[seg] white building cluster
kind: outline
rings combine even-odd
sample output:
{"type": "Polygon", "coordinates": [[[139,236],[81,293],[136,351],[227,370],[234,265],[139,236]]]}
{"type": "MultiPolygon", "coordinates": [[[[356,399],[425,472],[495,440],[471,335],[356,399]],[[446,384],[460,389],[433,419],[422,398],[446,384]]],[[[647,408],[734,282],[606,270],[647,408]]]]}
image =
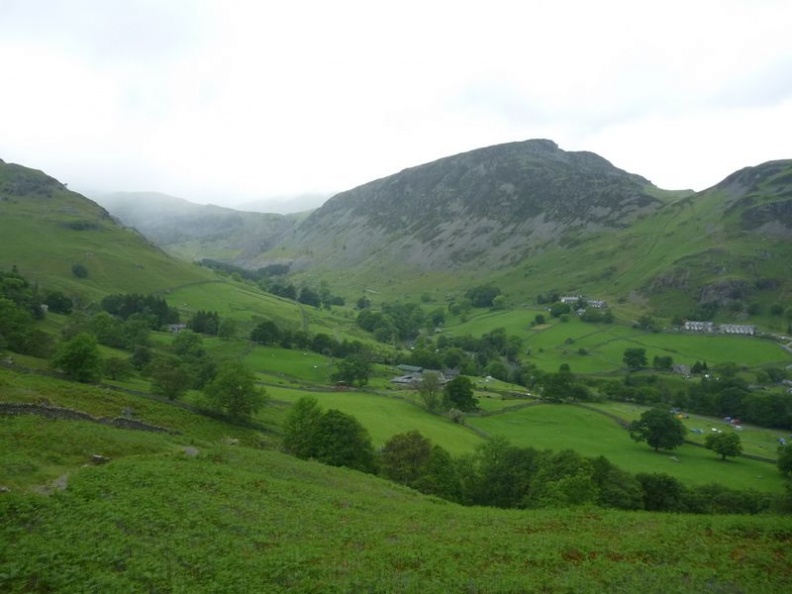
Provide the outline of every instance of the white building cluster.
{"type": "Polygon", "coordinates": [[[684,325],[684,331],[704,333],[715,333],[752,336],[756,334],[756,328],[754,325],[736,324],[717,324],[707,321],[686,321],[684,325]]]}

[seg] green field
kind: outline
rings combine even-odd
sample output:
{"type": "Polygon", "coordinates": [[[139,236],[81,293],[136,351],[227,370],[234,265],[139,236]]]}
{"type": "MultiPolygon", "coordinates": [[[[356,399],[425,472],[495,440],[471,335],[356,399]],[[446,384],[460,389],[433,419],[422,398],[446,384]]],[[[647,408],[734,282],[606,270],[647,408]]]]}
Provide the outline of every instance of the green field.
{"type": "MultiPolygon", "coordinates": [[[[15,447],[0,450],[1,483],[12,489],[0,495],[0,590],[4,592],[354,592],[361,591],[417,593],[476,592],[679,592],[700,591],[784,592],[790,580],[792,521],[787,517],[728,517],[609,511],[601,509],[517,511],[460,507],[358,472],[300,461],[272,450],[265,434],[224,424],[167,404],[90,387],[0,370],[2,400],[48,401],[86,411],[95,416],[112,415],[131,405],[142,420],[180,431],[178,436],[117,429],[80,421],[47,421],[34,417],[5,418],[0,425],[0,440],[15,447]],[[94,452],[112,458],[105,466],[85,465],[94,452]]],[[[399,401],[352,393],[323,394],[325,406],[349,406],[372,415],[378,403],[399,401]]],[[[379,417],[393,417],[396,408],[380,408],[379,417]]],[[[283,399],[287,390],[275,389],[274,397],[283,399]]],[[[464,429],[447,423],[462,436],[464,429]]]]}
{"type": "Polygon", "coordinates": [[[779,365],[783,366],[792,364],[792,356],[775,341],[752,337],[721,335],[709,336],[675,332],[647,332],[619,324],[594,324],[582,322],[573,316],[566,323],[553,319],[545,312],[548,324],[532,328],[530,324],[536,314],[536,309],[523,309],[511,311],[479,313],[467,322],[450,326],[446,332],[450,336],[469,334],[477,336],[498,327],[504,327],[508,333],[523,338],[525,349],[531,351],[527,360],[544,370],[555,371],[563,363],[568,363],[574,372],[588,374],[605,373],[624,369],[622,358],[627,348],[645,348],[650,365],[654,356],[671,356],[675,363],[692,364],[696,361],[706,361],[710,366],[733,361],[741,366],[779,365]],[[585,349],[586,354],[580,354],[580,349],[585,349]]]}
{"type": "MultiPolygon", "coordinates": [[[[268,385],[272,402],[257,415],[262,429],[233,426],[167,402],[0,368],[0,401],[54,404],[113,419],[129,408],[139,420],[179,433],[167,434],[126,430],[84,421],[45,420],[31,415],[0,419],[0,448],[0,484],[11,490],[0,495],[0,591],[7,592],[372,592],[594,592],[785,591],[790,579],[792,520],[787,516],[735,517],[612,511],[600,509],[512,511],[458,506],[358,472],[294,459],[279,452],[277,431],[291,401],[313,394],[324,408],[338,408],[355,415],[370,431],[377,446],[395,433],[417,429],[458,456],[471,451],[483,439],[469,429],[422,410],[409,392],[385,396],[361,392],[321,392],[268,385]],[[100,467],[88,463],[95,453],[111,459],[100,467]]],[[[606,452],[614,463],[634,471],[665,471],[696,485],[720,471],[723,484],[780,492],[780,478],[772,465],[741,459],[722,463],[709,451],[687,445],[675,453],[680,462],[629,440],[621,428],[602,414],[573,406],[543,404],[467,420],[469,424],[509,438],[516,444],[558,449],[572,446],[588,456],[606,452]],[[745,483],[745,470],[757,472],[766,470],[764,480],[745,483]]],[[[291,351],[277,358],[283,368],[299,375],[314,356],[291,351]]],[[[524,401],[487,398],[490,410],[524,401]]],[[[254,348],[263,360],[276,351],[254,348]]],[[[223,341],[208,341],[213,348],[223,348],[223,341]]]]}
{"type": "Polygon", "coordinates": [[[626,431],[609,418],[594,411],[572,405],[559,405],[539,404],[506,413],[468,419],[469,424],[490,434],[504,436],[517,445],[552,450],[573,449],[587,456],[603,455],[620,467],[630,472],[661,472],[669,474],[690,485],[718,483],[734,488],[781,492],[785,485],[774,464],[741,458],[722,461],[709,450],[686,444],[671,452],[655,452],[645,444],[632,441],[626,431]]]}
{"type": "Polygon", "coordinates": [[[482,439],[467,428],[453,423],[444,417],[431,414],[411,401],[397,397],[390,397],[361,392],[308,392],[304,390],[271,387],[267,390],[275,400],[292,403],[303,396],[315,396],[324,409],[334,408],[356,417],[368,430],[376,447],[380,447],[393,435],[413,430],[417,430],[437,444],[443,447],[453,454],[470,452],[482,439]]]}
{"type": "Polygon", "coordinates": [[[244,284],[230,281],[216,281],[187,286],[167,292],[165,296],[169,303],[188,314],[199,310],[208,311],[217,311],[220,316],[247,322],[256,317],[271,319],[280,324],[297,329],[301,328],[303,321],[299,306],[293,301],[280,298],[244,284]]]}
{"type": "MultiPolygon", "coordinates": [[[[745,425],[740,432],[746,455],[725,461],[699,445],[713,428],[731,431],[721,420],[692,415],[684,419],[691,443],[660,453],[631,440],[620,422],[637,419],[646,408],[616,401],[585,405],[537,403],[524,388],[488,378],[473,378],[481,410],[458,423],[426,409],[418,393],[391,384],[395,363],[408,359],[413,343],[383,345],[355,325],[356,310],[350,305],[318,309],[262,292],[258,286],[168,256],[133,231],[117,226],[102,209],[39,173],[0,163],[0,269],[16,266],[38,291],[61,290],[75,299],[76,316],[49,315],[35,326],[59,341],[72,324],[98,310],[100,298],[119,291],[162,295],[188,321],[197,310],[214,311],[238,323],[236,339],[202,338],[204,350],[220,365],[243,361],[270,398],[247,424],[231,424],[209,407],[211,388],[195,390],[205,360],[196,351],[182,357],[184,395],[174,402],[154,395],[146,371],[125,380],[85,386],[54,376],[49,361],[15,353],[0,368],[0,403],[70,408],[93,418],[59,420],[4,408],[0,428],[0,592],[368,593],[587,593],[788,592],[792,587],[792,501],[774,461],[781,432],[745,425]],[[491,437],[503,437],[516,446],[604,457],[629,473],[667,473],[691,488],[716,483],[731,489],[761,494],[727,493],[718,510],[770,509],[764,517],[617,512],[587,504],[582,508],[510,511],[461,506],[358,472],[284,455],[281,429],[294,402],[305,396],[314,396],[322,407],[352,414],[370,433],[375,451],[396,434],[416,430],[454,455],[462,481],[489,483],[491,475],[465,474],[488,450],[467,457],[491,437]],[[261,320],[274,320],[280,328],[363,342],[378,362],[366,387],[342,391],[332,377],[339,361],[327,352],[257,346],[248,340],[250,329],[261,320]],[[136,429],[112,426],[121,417],[144,424],[136,429]],[[72,265],[85,265],[89,276],[77,278],[72,265]]],[[[480,271],[464,266],[418,272],[385,250],[356,269],[310,270],[288,276],[288,281],[313,286],[322,279],[352,304],[359,295],[370,296],[375,307],[391,301],[423,302],[426,311],[445,306],[469,288],[491,281],[504,290],[508,309],[446,316],[445,336],[481,335],[500,327],[524,340],[521,359],[549,372],[566,362],[579,379],[596,388],[601,379],[624,380],[624,350],[644,347],[651,366],[653,356],[671,356],[675,363],[737,363],[741,379],[753,381],[762,367],[790,367],[792,356],[772,341],[758,338],[644,332],[632,326],[639,316],[652,312],[662,323],[695,307],[700,284],[745,281],[745,302],[716,313],[720,322],[759,306],[747,321],[783,331],[781,316],[769,314],[770,302],[788,298],[789,248],[786,239],[763,238],[761,243],[740,230],[739,213],[724,213],[723,195],[715,192],[691,200],[661,192],[664,208],[626,230],[564,238],[568,245],[547,247],[546,253],[518,254],[503,269],[480,271]],[[554,289],[612,301],[616,324],[585,324],[572,314],[565,323],[533,304],[537,294],[554,289]],[[669,272],[695,279],[683,292],[669,272]],[[548,323],[530,325],[540,312],[548,323]]],[[[153,332],[150,347],[155,355],[173,356],[171,333],[153,332]]],[[[560,497],[515,500],[509,506],[575,504],[560,497]]],[[[688,379],[657,374],[666,389],[683,391],[688,379]]],[[[101,357],[127,358],[130,352],[101,346],[101,357]]],[[[425,328],[414,348],[434,349],[425,328]]],[[[506,465],[505,482],[516,483],[514,466],[506,465]]],[[[39,312],[37,301],[29,300],[26,311],[39,312]]],[[[346,238],[333,237],[331,243],[340,249],[346,238]]]]}

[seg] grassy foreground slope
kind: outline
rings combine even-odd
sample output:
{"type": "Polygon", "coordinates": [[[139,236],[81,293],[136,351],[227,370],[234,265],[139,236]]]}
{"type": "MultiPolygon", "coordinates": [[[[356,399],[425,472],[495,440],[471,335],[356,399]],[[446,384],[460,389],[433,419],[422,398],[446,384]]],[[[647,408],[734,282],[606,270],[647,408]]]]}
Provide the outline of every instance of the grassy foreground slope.
{"type": "Polygon", "coordinates": [[[296,461],[278,453],[225,446],[191,459],[181,454],[141,456],[82,470],[70,479],[68,488],[49,497],[8,493],[0,501],[5,518],[0,555],[0,585],[4,592],[87,591],[116,592],[580,592],[688,592],[692,591],[783,592],[789,586],[792,521],[775,518],[721,518],[593,511],[522,512],[460,507],[425,497],[386,482],[351,471],[296,461]]]}
{"type": "Polygon", "coordinates": [[[792,578],[792,519],[785,517],[718,517],[580,510],[514,511],[460,507],[357,472],[297,460],[274,450],[272,433],[234,427],[164,403],[100,389],[2,371],[0,377],[2,400],[50,401],[100,416],[113,416],[124,407],[133,407],[139,419],[180,433],[166,434],[118,429],[84,421],[48,420],[30,416],[1,417],[0,482],[12,487],[0,497],[0,592],[21,592],[443,592],[785,592],[792,578]],[[112,461],[99,467],[84,464],[93,452],[109,456],[112,461]]]}

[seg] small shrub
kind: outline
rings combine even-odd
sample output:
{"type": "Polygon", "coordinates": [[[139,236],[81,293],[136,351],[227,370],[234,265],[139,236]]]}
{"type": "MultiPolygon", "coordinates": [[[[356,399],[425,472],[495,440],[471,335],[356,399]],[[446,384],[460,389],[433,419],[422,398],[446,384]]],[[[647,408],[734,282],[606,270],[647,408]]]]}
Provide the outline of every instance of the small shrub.
{"type": "Polygon", "coordinates": [[[86,278],[89,276],[89,272],[87,268],[82,264],[78,263],[73,265],[72,264],[71,272],[78,278],[86,278]]]}

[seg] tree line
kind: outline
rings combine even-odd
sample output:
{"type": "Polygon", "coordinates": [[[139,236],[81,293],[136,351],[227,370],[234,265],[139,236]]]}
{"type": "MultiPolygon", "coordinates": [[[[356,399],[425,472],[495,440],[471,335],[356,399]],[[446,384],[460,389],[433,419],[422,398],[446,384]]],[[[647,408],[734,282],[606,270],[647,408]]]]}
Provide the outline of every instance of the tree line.
{"type": "Polygon", "coordinates": [[[689,488],[666,473],[639,473],[634,475],[620,469],[604,457],[586,457],[573,450],[553,451],[515,446],[503,437],[493,438],[478,446],[473,453],[456,457],[417,431],[395,434],[378,450],[374,450],[369,433],[353,416],[334,409],[323,410],[315,398],[305,397],[298,400],[289,412],[283,427],[283,446],[285,451],[303,459],[313,459],[332,466],[343,466],[378,475],[421,492],[461,504],[520,509],[555,507],[593,506],[619,509],[721,514],[749,514],[787,510],[791,502],[779,496],[753,491],[739,491],[715,484],[689,488]]]}

